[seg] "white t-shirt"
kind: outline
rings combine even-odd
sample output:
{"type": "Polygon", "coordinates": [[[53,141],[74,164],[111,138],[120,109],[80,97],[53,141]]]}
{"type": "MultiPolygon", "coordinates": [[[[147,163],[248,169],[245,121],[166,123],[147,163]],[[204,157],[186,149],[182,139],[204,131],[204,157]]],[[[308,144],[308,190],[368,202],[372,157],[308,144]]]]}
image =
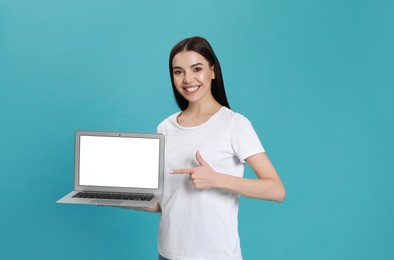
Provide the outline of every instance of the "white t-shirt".
{"type": "Polygon", "coordinates": [[[225,107],[223,107],[207,121],[197,127],[182,127],[176,122],[179,112],[169,117],[158,126],[158,132],[163,133],[166,139],[165,155],[164,194],[161,204],[162,214],[160,220],[158,240],[158,249],[160,254],[166,258],[183,260],[212,259],[222,260],[227,259],[242,259],[238,229],[238,215],[239,195],[223,190],[218,189],[196,190],[188,174],[170,174],[169,171],[173,169],[187,168],[199,166],[195,158],[198,149],[203,159],[217,172],[242,177],[244,170],[244,160],[250,156],[265,151],[251,123],[243,116],[225,107]]]}

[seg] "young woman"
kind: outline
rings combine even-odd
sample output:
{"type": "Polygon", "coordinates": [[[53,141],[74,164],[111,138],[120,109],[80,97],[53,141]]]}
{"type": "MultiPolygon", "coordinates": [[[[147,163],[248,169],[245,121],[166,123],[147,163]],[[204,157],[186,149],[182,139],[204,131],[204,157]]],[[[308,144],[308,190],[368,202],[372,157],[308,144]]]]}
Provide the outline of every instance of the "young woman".
{"type": "Polygon", "coordinates": [[[285,190],[252,125],[244,116],[231,110],[226,97],[220,64],[210,44],[203,37],[192,37],[184,40],[175,45],[170,54],[169,65],[172,85],[176,101],[181,111],[172,115],[159,124],[158,131],[165,135],[166,139],[164,198],[160,203],[150,211],[161,211],[158,241],[159,259],[242,259],[238,229],[238,214],[239,196],[282,202],[285,196],[285,190]],[[244,162],[249,164],[257,176],[256,180],[243,178],[244,162]]]}

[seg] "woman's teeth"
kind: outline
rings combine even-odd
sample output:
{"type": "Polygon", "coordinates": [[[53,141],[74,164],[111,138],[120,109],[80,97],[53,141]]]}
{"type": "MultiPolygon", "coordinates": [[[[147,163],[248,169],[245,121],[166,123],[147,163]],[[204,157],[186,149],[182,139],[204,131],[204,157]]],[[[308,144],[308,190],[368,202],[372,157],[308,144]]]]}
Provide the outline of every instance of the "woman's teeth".
{"type": "Polygon", "coordinates": [[[188,92],[194,92],[200,87],[198,86],[194,87],[185,88],[185,90],[188,92]]]}

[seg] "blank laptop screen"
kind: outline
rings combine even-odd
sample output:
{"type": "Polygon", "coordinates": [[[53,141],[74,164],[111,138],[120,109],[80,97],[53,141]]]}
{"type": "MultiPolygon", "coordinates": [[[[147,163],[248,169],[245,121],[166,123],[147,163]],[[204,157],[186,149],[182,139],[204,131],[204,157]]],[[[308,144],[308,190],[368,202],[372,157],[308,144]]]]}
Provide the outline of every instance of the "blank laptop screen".
{"type": "Polygon", "coordinates": [[[142,188],[157,189],[159,186],[159,139],[148,138],[112,137],[100,136],[80,136],[80,143],[79,185],[113,187],[142,188]]]}

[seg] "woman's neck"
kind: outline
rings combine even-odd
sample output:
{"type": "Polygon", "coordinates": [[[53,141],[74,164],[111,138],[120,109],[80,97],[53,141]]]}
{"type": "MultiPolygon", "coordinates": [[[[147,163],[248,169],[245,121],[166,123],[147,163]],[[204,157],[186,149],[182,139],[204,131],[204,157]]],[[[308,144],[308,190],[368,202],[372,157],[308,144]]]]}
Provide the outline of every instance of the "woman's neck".
{"type": "Polygon", "coordinates": [[[187,127],[190,127],[197,126],[207,121],[212,116],[218,112],[222,107],[222,105],[215,100],[215,102],[206,103],[203,105],[195,103],[189,103],[188,107],[182,112],[179,115],[177,119],[179,125],[187,127]]]}
{"type": "Polygon", "coordinates": [[[211,114],[212,115],[216,113],[222,106],[222,105],[215,100],[213,102],[195,103],[189,103],[188,107],[183,111],[184,114],[196,116],[203,115],[211,114]]]}

